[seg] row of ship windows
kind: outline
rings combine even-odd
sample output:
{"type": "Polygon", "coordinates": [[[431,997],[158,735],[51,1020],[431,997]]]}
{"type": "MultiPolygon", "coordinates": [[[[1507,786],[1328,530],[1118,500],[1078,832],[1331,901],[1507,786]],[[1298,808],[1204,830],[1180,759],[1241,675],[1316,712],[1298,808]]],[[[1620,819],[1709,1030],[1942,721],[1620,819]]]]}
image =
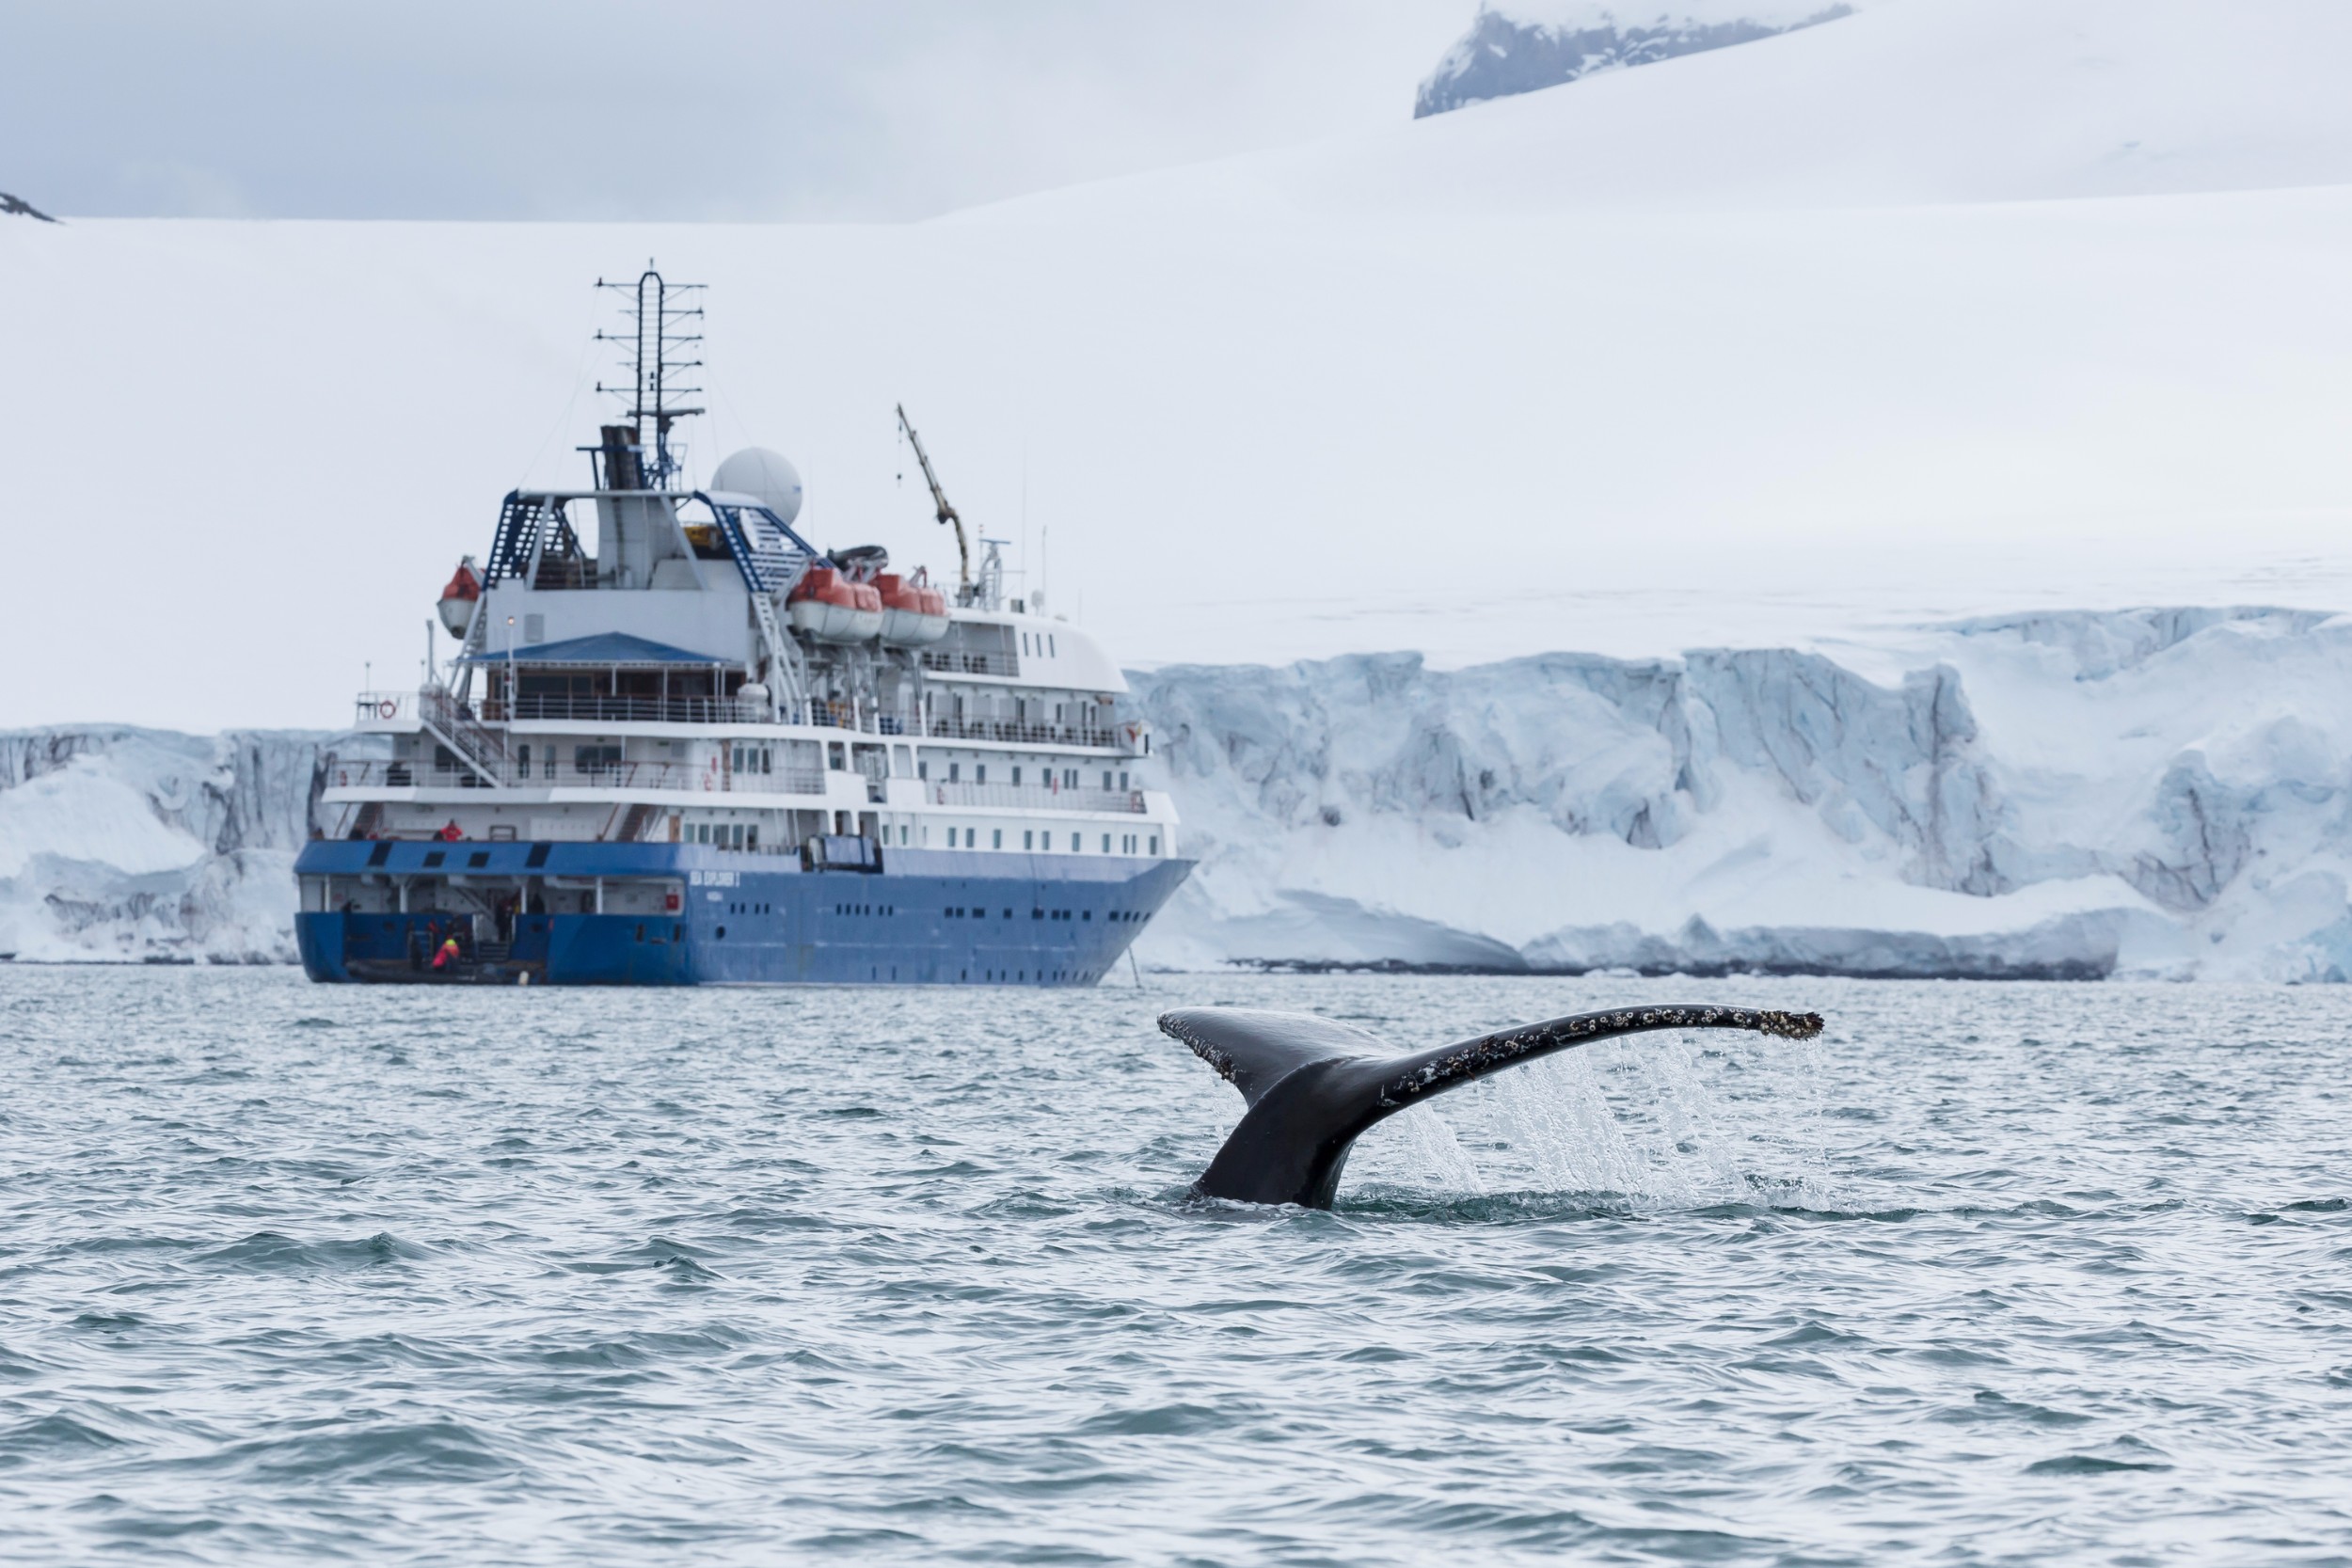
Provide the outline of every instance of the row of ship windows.
{"type": "MultiPolygon", "coordinates": [[[[1107,832],[1100,834],[1101,853],[1147,854],[1156,857],[1160,852],[1160,836],[1128,833],[1114,835],[1107,832]],[[1119,848],[1113,850],[1115,835],[1119,848]]],[[[1050,853],[1056,851],[1056,835],[1052,831],[1022,830],[1021,850],[1050,853]]],[[[947,847],[978,848],[979,844],[977,828],[947,828],[947,847]]],[[[1007,829],[991,829],[989,848],[999,850],[1007,848],[1007,829]]],[[[1068,853],[1084,853],[1083,833],[1074,831],[1069,833],[1068,853]]],[[[898,843],[903,846],[912,843],[912,828],[901,824],[898,829],[898,843]]]]}
{"type": "MultiPolygon", "coordinates": [[[[700,822],[684,825],[685,842],[739,850],[757,850],[759,844],[757,824],[700,822]]],[[[1100,853],[1158,856],[1161,848],[1158,834],[1100,833],[1100,853]]],[[[1021,850],[1031,852],[1056,852],[1056,834],[1049,830],[1022,830],[1021,850]]],[[[978,848],[980,829],[948,827],[947,847],[978,848]]],[[[999,850],[1007,848],[1007,829],[991,829],[989,848],[999,850]]],[[[1073,830],[1068,835],[1068,853],[1084,853],[1084,833],[1073,830]]],[[[914,828],[902,823],[897,827],[897,843],[904,847],[914,843],[914,828]]],[[[884,843],[890,842],[890,829],[883,827],[884,843]]]]}
{"type": "MultiPolygon", "coordinates": [[[[1092,911],[1050,910],[1033,908],[1029,917],[1034,920],[1071,921],[1073,917],[1082,921],[1092,921],[1092,911]]],[[[949,907],[945,912],[949,918],[988,918],[987,908],[949,907]]],[[[1104,914],[1105,923],[1128,923],[1145,918],[1139,911],[1108,911],[1104,914]]],[[[1005,908],[1000,918],[1009,921],[1015,917],[1015,911],[1005,908]]]]}
{"type": "MultiPolygon", "coordinates": [[[[1131,788],[1129,772],[1104,769],[1102,774],[1102,788],[1107,792],[1115,788],[1123,792],[1131,788]]],[[[1079,768],[1061,768],[1060,788],[1073,790],[1081,787],[1079,768]]],[[[1041,787],[1052,787],[1055,783],[1053,768],[1035,768],[1035,783],[1041,787]]],[[[976,762],[972,783],[982,784],[988,784],[988,765],[976,762]]],[[[961,762],[948,762],[946,783],[961,783],[961,762]]],[[[1009,767],[1009,784],[1015,787],[1024,784],[1024,768],[1018,764],[1009,767]]],[[[929,760],[920,760],[917,765],[917,778],[929,782],[929,760]]]]}
{"type": "MultiPolygon", "coordinates": [[[[833,911],[836,917],[866,916],[893,916],[899,912],[896,906],[850,904],[834,905],[833,911]]],[[[1074,915],[1080,921],[1092,921],[1092,911],[1050,911],[1036,907],[1030,913],[1031,920],[1071,921],[1074,915]]],[[[773,912],[772,903],[737,903],[727,906],[731,914],[770,914],[773,912]]],[[[1109,911],[1104,913],[1104,923],[1135,923],[1146,918],[1141,911],[1109,911]]],[[[989,911],[983,908],[950,907],[943,912],[952,918],[987,918],[989,911]]],[[[720,924],[714,932],[717,938],[725,939],[727,927],[720,924]]],[[[1004,909],[1000,918],[1009,921],[1015,917],[1015,911],[1004,909]]],[[[639,940],[644,941],[641,926],[639,940]]]]}

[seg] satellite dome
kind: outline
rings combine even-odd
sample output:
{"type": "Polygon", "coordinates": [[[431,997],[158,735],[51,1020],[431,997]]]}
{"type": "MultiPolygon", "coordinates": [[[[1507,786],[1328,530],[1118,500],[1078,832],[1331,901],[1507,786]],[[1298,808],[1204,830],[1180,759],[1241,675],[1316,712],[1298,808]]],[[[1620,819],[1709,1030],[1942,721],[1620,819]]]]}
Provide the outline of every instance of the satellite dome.
{"type": "Polygon", "coordinates": [[[717,467],[710,484],[713,490],[750,495],[760,500],[787,526],[795,520],[803,503],[803,482],[795,467],[784,455],[766,449],[749,448],[730,455],[717,467]]]}

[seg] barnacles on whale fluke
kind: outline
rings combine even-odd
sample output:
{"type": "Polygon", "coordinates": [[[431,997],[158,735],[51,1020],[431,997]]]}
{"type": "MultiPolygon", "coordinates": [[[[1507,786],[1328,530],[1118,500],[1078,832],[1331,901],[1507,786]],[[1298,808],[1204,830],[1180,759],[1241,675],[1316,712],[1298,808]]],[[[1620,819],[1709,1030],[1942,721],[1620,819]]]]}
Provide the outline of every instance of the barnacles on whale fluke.
{"type": "Polygon", "coordinates": [[[1161,1017],[1161,1030],[1184,1043],[1240,1090],[1250,1108],[1193,1189],[1201,1196],[1328,1208],[1352,1144],[1368,1127],[1421,1100],[1521,1062],[1609,1037],[1649,1031],[1690,1028],[1737,1028],[1789,1039],[1814,1038],[1825,1026],[1820,1014],[1713,1006],[1673,1006],[1613,1009],[1551,1020],[1400,1056],[1369,1032],[1311,1015],[1232,1008],[1182,1009],[1161,1017]]]}

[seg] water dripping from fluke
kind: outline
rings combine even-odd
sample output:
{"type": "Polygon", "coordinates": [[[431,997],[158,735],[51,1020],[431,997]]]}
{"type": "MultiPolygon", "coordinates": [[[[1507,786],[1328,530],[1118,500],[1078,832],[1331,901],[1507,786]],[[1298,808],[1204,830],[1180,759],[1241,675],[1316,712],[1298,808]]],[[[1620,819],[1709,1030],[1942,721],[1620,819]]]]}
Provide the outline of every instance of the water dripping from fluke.
{"type": "Polygon", "coordinates": [[[1711,1006],[1668,1006],[1613,1009],[1546,1021],[1412,1053],[1399,1054],[1369,1031],[1312,1015],[1225,1007],[1184,1009],[1161,1016],[1160,1029],[1191,1048],[1240,1091],[1249,1108],[1191,1190],[1196,1196],[1243,1202],[1329,1209],[1352,1146],[1373,1125],[1425,1100],[1516,1065],[1605,1038],[1644,1032],[1697,1028],[1740,1029],[1789,1039],[1811,1039],[1825,1026],[1820,1014],[1711,1006]]]}

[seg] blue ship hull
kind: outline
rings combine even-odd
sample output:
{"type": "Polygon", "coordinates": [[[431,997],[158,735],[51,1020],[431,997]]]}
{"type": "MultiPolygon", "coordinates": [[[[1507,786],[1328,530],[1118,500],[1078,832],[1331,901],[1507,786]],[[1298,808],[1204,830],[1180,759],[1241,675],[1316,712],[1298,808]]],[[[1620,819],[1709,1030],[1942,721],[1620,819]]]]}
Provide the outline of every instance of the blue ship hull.
{"type": "Polygon", "coordinates": [[[476,917],[450,910],[305,910],[295,917],[300,955],[308,975],[320,982],[667,985],[726,983],[1089,985],[1104,975],[1190,871],[1189,860],[890,849],[880,870],[813,869],[789,857],[735,852],[698,845],[359,842],[311,842],[296,860],[297,878],[369,879],[374,886],[455,878],[462,886],[516,886],[522,895],[492,944],[483,945],[476,917]],[[596,913],[579,884],[596,879],[667,889],[660,908],[596,913]],[[432,958],[451,936],[462,944],[454,960],[435,968],[432,958]]]}

